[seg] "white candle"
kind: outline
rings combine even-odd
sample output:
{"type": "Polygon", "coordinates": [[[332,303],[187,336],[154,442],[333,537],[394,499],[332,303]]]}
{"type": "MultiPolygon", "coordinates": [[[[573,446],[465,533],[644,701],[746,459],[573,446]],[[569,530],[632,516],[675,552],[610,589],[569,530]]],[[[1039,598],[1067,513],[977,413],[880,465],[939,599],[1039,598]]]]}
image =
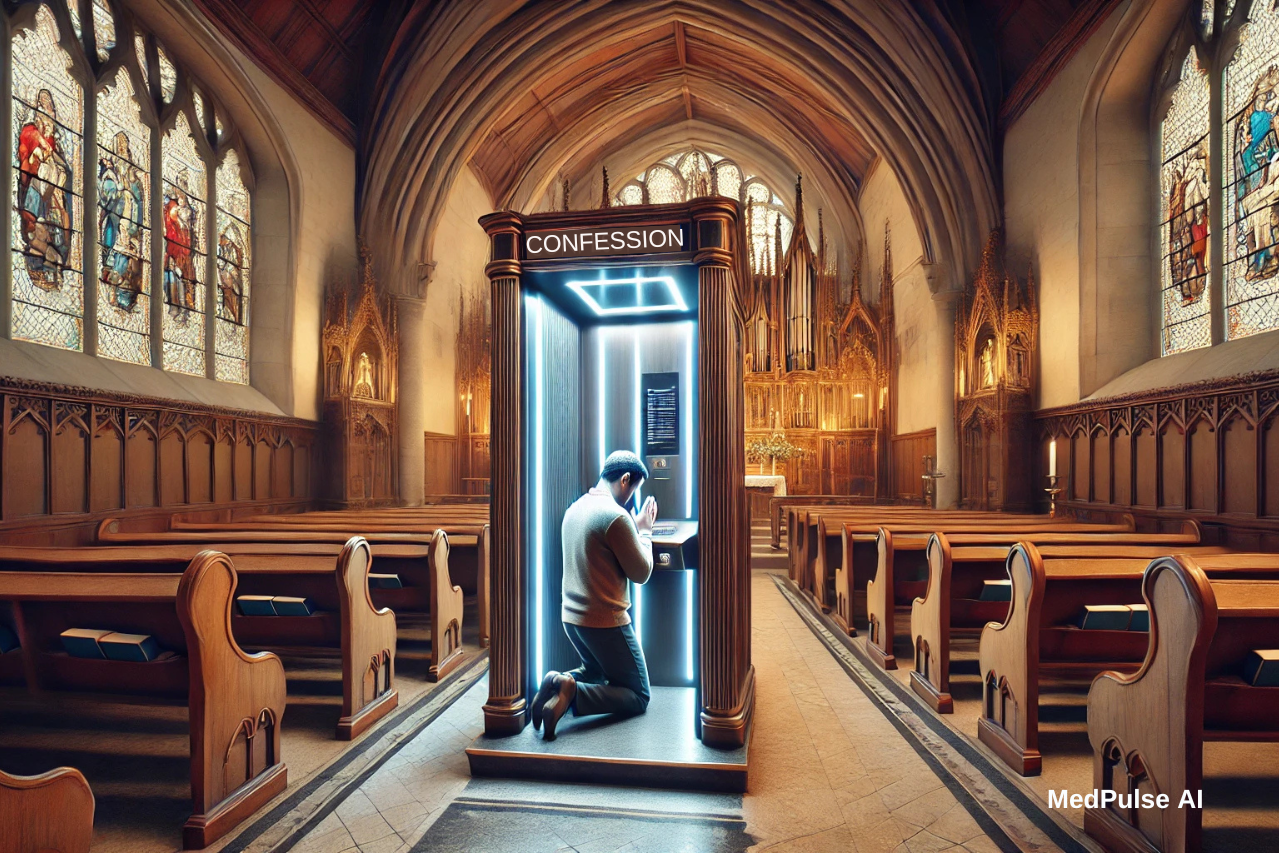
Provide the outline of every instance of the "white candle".
{"type": "Polygon", "coordinates": [[[1049,452],[1049,476],[1056,476],[1056,440],[1055,438],[1050,441],[1049,452]]]}

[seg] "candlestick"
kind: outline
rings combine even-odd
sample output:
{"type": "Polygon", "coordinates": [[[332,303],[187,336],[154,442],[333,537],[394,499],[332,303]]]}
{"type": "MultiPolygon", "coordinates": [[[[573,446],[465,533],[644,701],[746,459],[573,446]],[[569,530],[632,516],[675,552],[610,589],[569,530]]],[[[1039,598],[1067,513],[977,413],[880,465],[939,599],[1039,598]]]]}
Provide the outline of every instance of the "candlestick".
{"type": "Polygon", "coordinates": [[[1054,474],[1050,474],[1048,478],[1051,487],[1045,489],[1049,496],[1050,500],[1050,505],[1049,518],[1056,518],[1056,498],[1063,490],[1058,487],[1059,478],[1054,474]]]}

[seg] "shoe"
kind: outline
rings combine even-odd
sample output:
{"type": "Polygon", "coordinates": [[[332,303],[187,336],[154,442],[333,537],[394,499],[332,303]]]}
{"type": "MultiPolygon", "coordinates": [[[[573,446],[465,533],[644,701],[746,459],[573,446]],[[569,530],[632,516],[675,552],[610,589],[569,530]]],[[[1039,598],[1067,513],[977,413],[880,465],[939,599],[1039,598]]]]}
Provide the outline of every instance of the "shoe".
{"type": "Polygon", "coordinates": [[[531,720],[535,730],[539,730],[541,726],[544,706],[554,693],[556,688],[556,678],[560,673],[553,671],[548,671],[545,675],[532,703],[530,710],[531,720]]]}
{"type": "Polygon", "coordinates": [[[556,739],[556,728],[560,719],[567,714],[575,698],[577,688],[575,680],[569,675],[560,674],[556,676],[555,681],[557,691],[545,704],[542,711],[543,733],[544,740],[551,741],[556,739]]]}

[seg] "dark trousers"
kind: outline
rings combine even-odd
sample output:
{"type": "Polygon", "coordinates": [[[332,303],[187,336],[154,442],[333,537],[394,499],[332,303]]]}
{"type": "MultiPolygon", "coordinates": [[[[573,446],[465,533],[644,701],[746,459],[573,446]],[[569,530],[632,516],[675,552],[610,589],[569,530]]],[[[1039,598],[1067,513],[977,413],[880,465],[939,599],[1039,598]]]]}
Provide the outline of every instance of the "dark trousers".
{"type": "Polygon", "coordinates": [[[644,713],[650,700],[650,684],[643,652],[631,625],[607,628],[593,628],[564,623],[564,630],[581,659],[581,665],[568,673],[577,683],[576,697],[573,704],[574,715],[579,716],[611,713],[633,715],[644,713]]]}

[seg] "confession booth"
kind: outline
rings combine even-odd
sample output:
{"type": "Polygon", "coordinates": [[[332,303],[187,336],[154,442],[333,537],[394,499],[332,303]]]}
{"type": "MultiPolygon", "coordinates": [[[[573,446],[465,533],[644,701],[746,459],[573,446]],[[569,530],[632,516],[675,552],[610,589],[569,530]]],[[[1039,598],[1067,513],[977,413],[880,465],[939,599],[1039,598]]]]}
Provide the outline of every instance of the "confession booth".
{"type": "Polygon", "coordinates": [[[744,332],[745,236],[738,202],[706,197],[686,204],[530,214],[498,212],[480,219],[491,240],[492,338],[492,442],[491,657],[484,734],[467,753],[479,775],[539,775],[512,766],[512,756],[535,760],[554,752],[555,778],[599,778],[600,758],[619,775],[634,779],[627,758],[647,767],[696,763],[722,765],[726,750],[744,755],[754,696],[749,623],[749,521],[744,481],[742,341],[744,332]],[[654,571],[648,584],[632,585],[632,621],[646,657],[654,693],[647,714],[630,720],[596,720],[580,728],[567,717],[553,745],[533,733],[526,713],[543,671],[572,669],[579,661],[560,623],[562,560],[560,526],[566,508],[595,483],[605,456],[616,449],[634,449],[650,471],[634,506],[653,495],[660,510],[653,537],[654,571]],[[569,770],[575,757],[590,771],[576,777],[569,770]]]}

